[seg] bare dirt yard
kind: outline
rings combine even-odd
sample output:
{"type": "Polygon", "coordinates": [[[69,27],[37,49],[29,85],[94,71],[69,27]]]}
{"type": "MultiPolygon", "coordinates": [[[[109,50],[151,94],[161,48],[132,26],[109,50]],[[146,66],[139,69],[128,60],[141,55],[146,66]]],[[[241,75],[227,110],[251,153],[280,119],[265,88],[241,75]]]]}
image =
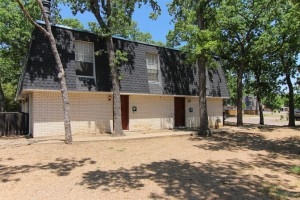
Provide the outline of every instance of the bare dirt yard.
{"type": "Polygon", "coordinates": [[[242,128],[226,127],[223,131],[215,132],[211,138],[194,138],[187,136],[127,140],[125,135],[123,140],[109,141],[77,142],[69,146],[61,143],[47,144],[37,143],[33,144],[5,145],[0,146],[0,199],[100,199],[190,199],[238,199],[300,199],[300,127],[293,129],[284,127],[268,126],[261,128],[254,126],[246,126],[242,128]]]}

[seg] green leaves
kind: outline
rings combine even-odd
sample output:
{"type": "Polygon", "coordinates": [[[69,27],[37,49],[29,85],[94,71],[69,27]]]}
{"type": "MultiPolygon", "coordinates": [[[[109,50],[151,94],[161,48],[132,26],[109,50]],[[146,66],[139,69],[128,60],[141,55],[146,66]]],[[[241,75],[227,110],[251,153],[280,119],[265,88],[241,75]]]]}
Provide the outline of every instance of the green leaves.
{"type": "Polygon", "coordinates": [[[65,4],[69,5],[74,15],[79,12],[81,13],[88,12],[92,12],[97,20],[97,23],[89,23],[90,29],[95,33],[101,36],[105,37],[109,37],[118,33],[126,31],[127,27],[131,26],[132,16],[136,4],[141,5],[149,3],[153,10],[149,17],[155,19],[160,13],[160,8],[155,0],[129,0],[125,1],[119,0],[104,1],[88,0],[60,0],[65,4]]]}
{"type": "Polygon", "coordinates": [[[79,30],[83,30],[84,28],[83,24],[77,19],[68,18],[64,19],[59,18],[58,20],[57,18],[57,24],[60,24],[68,26],[72,28],[79,29],[79,30]]]}
{"type": "MultiPolygon", "coordinates": [[[[32,27],[26,20],[23,16],[18,6],[14,1],[8,0],[4,0],[0,2],[0,14],[1,18],[0,25],[0,35],[1,49],[4,44],[9,49],[17,48],[20,46],[28,45],[28,41],[30,37],[31,33],[32,27]]],[[[36,8],[33,4],[33,0],[27,1],[29,0],[25,1],[27,7],[35,12],[36,8]]],[[[25,55],[24,54],[24,48],[21,54],[25,55]]],[[[37,13],[35,13],[35,16],[37,16],[37,13]]],[[[18,52],[13,52],[16,53],[18,52]]]]}
{"type": "Polygon", "coordinates": [[[127,52],[123,52],[119,50],[116,50],[115,55],[115,59],[114,61],[117,66],[119,66],[123,63],[121,62],[125,62],[128,61],[127,57],[128,53],[127,52]]]}
{"type": "Polygon", "coordinates": [[[255,95],[259,95],[266,98],[270,101],[275,97],[271,95],[276,93],[281,89],[280,84],[285,83],[285,78],[297,76],[296,58],[299,53],[300,18],[299,9],[299,4],[295,4],[288,0],[277,0],[279,1],[265,0],[258,1],[250,0],[228,0],[222,2],[217,11],[217,17],[219,26],[221,30],[223,43],[222,48],[222,57],[226,59],[229,63],[230,68],[234,70],[240,70],[242,65],[244,70],[243,82],[247,91],[255,95]],[[278,81],[280,76],[282,81],[278,81]]]}
{"type": "MultiPolygon", "coordinates": [[[[29,22],[25,18],[19,7],[15,1],[7,0],[0,0],[0,14],[1,18],[0,25],[0,81],[3,88],[4,93],[6,97],[6,111],[13,111],[16,107],[17,103],[14,100],[18,79],[21,71],[21,65],[24,58],[26,54],[30,40],[31,32],[33,28],[29,22]]],[[[25,7],[32,13],[34,18],[37,19],[40,17],[39,10],[35,3],[35,0],[24,0],[25,7]]]]}
{"type": "Polygon", "coordinates": [[[217,1],[192,1],[174,0],[169,6],[169,12],[173,17],[173,21],[175,24],[174,30],[169,32],[167,37],[168,41],[167,46],[180,46],[185,45],[181,48],[187,54],[189,58],[195,62],[200,56],[205,57],[208,61],[217,51],[221,44],[219,39],[220,31],[216,25],[214,20],[217,7],[217,1]],[[199,27],[200,20],[203,20],[205,27],[203,28],[199,27]]]}
{"type": "Polygon", "coordinates": [[[149,33],[144,33],[140,31],[138,27],[136,22],[135,21],[131,21],[130,26],[128,26],[118,31],[113,35],[129,39],[130,40],[144,42],[153,44],[157,44],[154,40],[153,42],[152,35],[149,33]]]}

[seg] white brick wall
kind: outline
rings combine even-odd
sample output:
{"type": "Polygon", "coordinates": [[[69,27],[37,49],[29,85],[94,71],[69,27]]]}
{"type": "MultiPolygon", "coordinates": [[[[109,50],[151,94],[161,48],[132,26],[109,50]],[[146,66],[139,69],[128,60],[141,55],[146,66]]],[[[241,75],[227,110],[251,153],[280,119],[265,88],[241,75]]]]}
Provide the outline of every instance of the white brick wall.
{"type": "Polygon", "coordinates": [[[218,118],[220,121],[220,126],[224,125],[223,124],[223,100],[219,98],[207,98],[207,105],[209,120],[210,126],[214,128],[215,124],[215,122],[218,118]]]}
{"type": "MultiPolygon", "coordinates": [[[[198,127],[199,125],[199,101],[198,97],[187,97],[186,100],[186,126],[190,128],[198,127]],[[193,108],[193,112],[189,112],[189,108],[193,108]]],[[[220,98],[209,98],[208,96],[207,101],[207,105],[208,115],[210,126],[214,128],[215,123],[216,119],[220,119],[221,120],[221,124],[219,125],[223,125],[223,100],[220,98]]]]}
{"type": "Polygon", "coordinates": [[[64,133],[62,109],[61,98],[60,100],[59,92],[34,92],[32,95],[32,120],[33,125],[32,127],[33,131],[33,135],[34,137],[38,136],[59,135],[64,133]]]}
{"type": "Polygon", "coordinates": [[[173,128],[174,122],[173,123],[174,109],[174,97],[154,96],[149,96],[143,95],[132,96],[132,94],[129,98],[129,130],[137,130],[160,129],[168,129],[173,128]],[[132,106],[137,106],[137,111],[133,113],[132,110],[132,106]]]}
{"type": "MultiPolygon", "coordinates": [[[[174,127],[174,97],[154,96],[144,96],[130,96],[129,101],[129,112],[130,110],[129,119],[129,130],[134,130],[157,129],[169,129],[174,127]],[[136,106],[138,111],[133,113],[131,109],[132,106],[136,106]]],[[[185,100],[186,127],[194,128],[199,126],[199,101],[198,97],[186,97],[185,100]],[[193,108],[193,112],[189,112],[189,108],[193,108]]],[[[208,113],[210,125],[214,127],[215,121],[218,117],[221,121],[221,126],[223,119],[223,103],[222,99],[218,98],[207,98],[208,113]]]]}
{"type": "Polygon", "coordinates": [[[89,133],[93,134],[98,133],[111,132],[113,114],[112,113],[112,100],[108,101],[108,94],[90,93],[70,93],[71,114],[72,128],[74,130],[74,134],[78,134],[82,133],[85,134],[89,133]]]}
{"type": "MultiPolygon", "coordinates": [[[[70,104],[70,112],[72,132],[74,135],[79,134],[97,134],[105,132],[111,132],[113,127],[112,100],[108,99],[109,94],[81,92],[69,92],[70,104]]],[[[129,130],[169,129],[174,128],[174,97],[170,96],[131,95],[129,95],[129,130]],[[136,112],[132,112],[132,106],[138,107],[136,112]]],[[[30,119],[31,122],[30,127],[34,137],[56,135],[64,135],[63,110],[62,105],[62,101],[60,92],[33,92],[29,101],[30,119]]],[[[185,97],[186,117],[186,127],[199,127],[199,101],[197,97],[185,97]],[[193,112],[189,112],[189,108],[193,108],[193,112]]],[[[223,121],[223,106],[222,99],[216,98],[207,98],[208,111],[209,121],[213,127],[217,118],[223,121]]]]}
{"type": "Polygon", "coordinates": [[[186,111],[186,127],[190,128],[194,128],[199,126],[199,98],[197,97],[187,97],[185,101],[186,111]],[[193,112],[190,112],[189,109],[192,108],[193,110],[193,112]]]}
{"type": "MultiPolygon", "coordinates": [[[[74,134],[95,134],[105,132],[110,132],[112,125],[112,101],[108,100],[108,94],[90,93],[69,93],[70,105],[70,113],[72,133],[74,134]]],[[[64,133],[63,112],[62,101],[60,92],[34,92],[32,96],[33,103],[32,110],[32,121],[33,127],[32,129],[34,137],[42,136],[57,135],[63,135],[64,133]]]]}

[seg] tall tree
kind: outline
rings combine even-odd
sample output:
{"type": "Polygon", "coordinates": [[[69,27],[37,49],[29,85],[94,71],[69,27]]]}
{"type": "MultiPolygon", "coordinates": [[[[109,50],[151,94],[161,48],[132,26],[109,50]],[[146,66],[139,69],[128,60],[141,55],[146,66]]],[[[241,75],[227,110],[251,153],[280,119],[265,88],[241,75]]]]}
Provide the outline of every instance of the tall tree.
{"type": "Polygon", "coordinates": [[[213,61],[213,57],[216,53],[219,45],[218,34],[218,29],[216,25],[216,9],[218,5],[218,1],[214,0],[201,0],[197,1],[189,0],[174,0],[169,6],[169,12],[173,17],[173,21],[175,24],[174,30],[169,32],[168,37],[169,45],[176,46],[184,44],[182,48],[183,50],[188,56],[192,62],[196,63],[198,69],[199,79],[199,108],[200,124],[198,132],[198,135],[206,135],[210,136],[211,134],[208,123],[207,105],[206,96],[206,71],[207,69],[213,61]]]}
{"type": "MultiPolygon", "coordinates": [[[[0,106],[2,111],[19,111],[20,106],[18,102],[15,101],[15,95],[17,87],[20,71],[21,73],[21,67],[20,63],[22,63],[28,49],[30,41],[31,34],[33,30],[33,27],[30,23],[24,16],[18,5],[15,1],[7,0],[2,0],[0,3],[0,11],[1,15],[0,30],[0,92],[0,106]]],[[[31,15],[34,20],[41,19],[41,13],[37,5],[35,0],[23,0],[24,5],[31,15]]],[[[83,27],[78,20],[70,19],[60,19],[59,23],[77,28],[83,27]],[[75,24],[78,24],[78,27],[74,27],[75,24]]]]}
{"type": "Polygon", "coordinates": [[[100,36],[105,38],[108,58],[109,62],[110,69],[112,82],[113,98],[113,135],[115,136],[124,135],[122,128],[121,110],[120,89],[120,71],[117,64],[119,59],[124,59],[125,55],[118,51],[117,53],[114,47],[112,36],[117,33],[122,33],[124,29],[128,27],[132,21],[132,15],[135,9],[136,2],[140,5],[149,3],[155,13],[151,13],[151,17],[155,17],[160,12],[160,8],[155,0],[129,0],[125,1],[121,0],[109,0],[105,1],[91,0],[62,0],[70,6],[72,10],[75,15],[79,12],[83,13],[87,11],[88,12],[92,12],[96,19],[97,23],[89,23],[92,31],[100,36]],[[119,58],[115,55],[121,55],[122,58],[119,58]]]}
{"type": "MultiPolygon", "coordinates": [[[[264,126],[263,103],[263,99],[270,97],[274,98],[277,93],[279,92],[280,88],[277,80],[279,76],[279,70],[274,67],[274,63],[269,56],[261,54],[257,48],[256,50],[257,53],[255,57],[251,59],[250,68],[251,72],[249,72],[245,79],[245,88],[248,94],[253,94],[256,98],[259,110],[259,124],[264,126]]],[[[261,45],[256,45],[259,46],[261,45]]]]}
{"type": "Polygon", "coordinates": [[[280,1],[281,8],[278,14],[278,18],[274,21],[276,30],[274,33],[273,40],[275,37],[277,43],[276,47],[279,48],[275,55],[278,59],[279,67],[281,67],[282,74],[287,85],[289,91],[288,95],[289,103],[289,126],[295,126],[294,109],[294,85],[292,80],[299,76],[299,65],[297,65],[297,61],[300,51],[300,37],[299,39],[300,31],[300,12],[299,14],[300,3],[299,2],[287,0],[288,1],[280,1]]]}
{"type": "Polygon", "coordinates": [[[254,44],[256,40],[258,40],[261,35],[261,30],[263,30],[265,25],[264,21],[269,19],[269,11],[273,0],[262,0],[258,1],[252,0],[229,0],[227,1],[222,1],[220,8],[218,11],[218,21],[222,34],[223,42],[222,49],[223,55],[222,57],[230,62],[230,66],[236,71],[237,77],[237,103],[236,101],[237,109],[237,126],[242,126],[243,124],[242,102],[243,94],[243,80],[245,73],[249,71],[249,65],[251,62],[254,44]]]}
{"type": "MultiPolygon", "coordinates": [[[[251,42],[246,59],[247,61],[247,68],[244,68],[243,80],[246,86],[246,90],[256,95],[259,102],[260,114],[260,124],[264,124],[263,117],[262,106],[260,100],[265,99],[272,100],[279,91],[280,89],[279,83],[284,81],[288,86],[289,90],[290,108],[291,110],[289,120],[290,125],[293,125],[294,121],[292,116],[294,103],[293,98],[293,85],[290,78],[295,76],[297,72],[296,60],[299,52],[299,38],[296,36],[299,35],[299,12],[297,12],[297,7],[300,4],[294,4],[290,1],[278,0],[280,1],[265,1],[265,9],[264,14],[259,14],[257,17],[257,22],[253,24],[253,31],[252,36],[250,33],[251,42]],[[279,76],[284,77],[284,80],[278,82],[279,76]]],[[[229,43],[228,47],[234,47],[234,49],[229,49],[226,55],[230,55],[237,48],[233,46],[234,42],[240,44],[236,46],[238,47],[243,45],[238,43],[240,43],[240,39],[245,37],[238,37],[241,31],[235,31],[236,37],[234,41],[229,43]]],[[[237,64],[236,68],[239,69],[239,62],[236,62],[241,55],[235,55],[233,56],[229,56],[231,62],[237,64]]],[[[243,9],[247,11],[253,16],[255,16],[249,9],[245,3],[251,3],[251,1],[237,1],[244,5],[243,9]]],[[[255,9],[260,8],[260,5],[256,5],[254,1],[250,5],[255,6],[255,9]]],[[[245,19],[246,14],[241,12],[242,14],[237,13],[245,19]]],[[[232,28],[241,29],[231,24],[232,28]]],[[[224,9],[225,13],[229,12],[229,10],[224,9]]]]}
{"type": "Polygon", "coordinates": [[[284,104],[283,99],[280,94],[276,93],[269,93],[266,97],[262,99],[263,104],[267,107],[265,108],[269,108],[273,114],[274,109],[275,110],[279,110],[284,104]]]}
{"type": "Polygon", "coordinates": [[[65,137],[65,143],[70,144],[72,144],[72,136],[70,118],[70,109],[69,100],[66,82],[64,69],[57,49],[56,42],[51,29],[50,18],[50,14],[49,16],[50,10],[51,0],[39,0],[35,0],[38,5],[42,14],[43,18],[45,22],[45,28],[34,21],[34,20],[30,14],[23,5],[20,0],[16,0],[16,1],[26,17],[32,25],[33,25],[46,36],[50,43],[52,52],[54,56],[57,65],[57,69],[58,73],[57,76],[59,80],[60,85],[63,104],[64,117],[65,137]]]}
{"type": "MultiPolygon", "coordinates": [[[[16,2],[9,0],[2,0],[0,3],[0,13],[1,17],[0,28],[0,91],[2,91],[0,99],[1,110],[10,111],[17,111],[19,106],[14,100],[14,96],[9,94],[15,93],[17,86],[19,74],[21,70],[20,64],[26,54],[31,35],[32,27],[29,22],[25,19],[16,2]]],[[[26,7],[32,14],[33,18],[37,19],[40,15],[38,9],[33,0],[23,0],[26,7]]]]}

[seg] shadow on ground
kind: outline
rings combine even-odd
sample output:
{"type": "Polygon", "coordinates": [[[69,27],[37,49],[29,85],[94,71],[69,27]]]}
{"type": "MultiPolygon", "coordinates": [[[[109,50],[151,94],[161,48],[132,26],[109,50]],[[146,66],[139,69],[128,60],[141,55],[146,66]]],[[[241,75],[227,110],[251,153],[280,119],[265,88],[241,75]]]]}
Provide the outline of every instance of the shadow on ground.
{"type": "Polygon", "coordinates": [[[78,167],[81,167],[87,164],[93,164],[97,163],[89,158],[86,158],[79,160],[64,158],[57,158],[54,162],[50,162],[46,164],[37,163],[32,165],[24,165],[12,166],[4,165],[0,164],[0,179],[2,183],[13,181],[17,182],[22,180],[16,175],[24,173],[29,173],[38,170],[47,170],[57,175],[58,176],[68,176],[71,172],[73,170],[78,167]]]}
{"type": "Polygon", "coordinates": [[[239,169],[247,167],[249,166],[240,160],[233,159],[226,162],[194,163],[173,159],[160,162],[155,162],[128,169],[121,168],[117,170],[103,171],[100,170],[90,171],[83,174],[83,179],[80,185],[84,185],[89,189],[100,189],[106,191],[122,190],[124,192],[135,189],[135,190],[139,190],[147,186],[143,184],[143,180],[150,180],[155,183],[164,190],[164,194],[159,194],[152,192],[149,198],[156,199],[166,199],[166,197],[172,197],[178,199],[247,199],[251,200],[262,199],[274,199],[268,195],[269,190],[263,185],[260,177],[251,177],[246,174],[239,173],[239,169]]]}
{"type": "Polygon", "coordinates": [[[274,140],[266,139],[263,135],[259,134],[243,132],[235,132],[235,133],[223,131],[213,135],[213,137],[207,138],[201,138],[207,141],[203,144],[195,145],[199,148],[212,151],[227,150],[232,151],[239,150],[243,148],[255,151],[259,151],[264,150],[270,153],[274,153],[281,154],[286,157],[294,158],[300,155],[300,139],[296,137],[289,137],[287,138],[274,140]]]}
{"type": "MultiPolygon", "coordinates": [[[[211,138],[201,138],[201,142],[197,141],[191,141],[191,147],[205,149],[211,151],[216,151],[225,150],[229,151],[246,150],[259,151],[263,150],[267,152],[266,154],[257,154],[250,163],[239,159],[228,159],[224,161],[212,161],[205,163],[174,159],[160,161],[143,164],[129,168],[120,168],[116,170],[104,170],[98,169],[87,171],[82,174],[82,179],[77,181],[84,188],[92,190],[99,190],[113,192],[117,191],[126,192],[133,190],[143,190],[150,185],[144,185],[150,183],[156,185],[162,189],[163,193],[159,193],[153,190],[149,196],[144,198],[157,199],[185,199],[189,200],[196,199],[246,199],[251,200],[262,199],[277,199],[282,194],[295,199],[300,198],[300,194],[296,192],[298,188],[278,188],[273,182],[277,182],[288,185],[290,180],[282,180],[279,175],[266,172],[259,175],[252,175],[245,172],[254,168],[264,168],[276,172],[276,170],[289,175],[292,164],[276,160],[277,156],[282,156],[289,159],[299,159],[300,147],[299,139],[295,138],[287,138],[283,140],[268,140],[259,134],[233,133],[222,132],[213,135],[211,138]],[[272,180],[271,184],[266,180],[272,180]]],[[[21,181],[17,174],[34,172],[36,170],[46,170],[58,176],[67,176],[76,168],[97,163],[90,158],[84,158],[79,160],[64,158],[57,158],[55,161],[44,164],[38,163],[34,165],[22,165],[16,166],[0,165],[0,177],[2,182],[17,181],[21,181]]]]}
{"type": "Polygon", "coordinates": [[[228,150],[228,151],[247,150],[259,151],[263,150],[267,152],[266,154],[253,155],[253,159],[250,163],[237,159],[229,159],[225,161],[211,161],[208,163],[202,163],[178,160],[174,159],[151,163],[133,167],[129,169],[122,168],[115,170],[103,171],[99,169],[93,171],[89,171],[83,174],[83,179],[80,184],[90,189],[100,189],[104,191],[113,191],[120,190],[124,192],[131,190],[141,190],[146,186],[144,180],[149,180],[153,182],[163,189],[163,194],[152,192],[149,198],[156,199],[169,199],[165,197],[172,197],[176,199],[259,199],[284,199],[287,197],[294,199],[300,198],[299,188],[288,187],[290,180],[283,179],[280,175],[276,175],[277,170],[282,175],[283,174],[297,176],[290,171],[293,164],[277,159],[278,156],[282,156],[287,159],[299,159],[300,149],[300,143],[299,138],[287,138],[283,140],[268,140],[259,134],[231,133],[221,132],[210,138],[201,138],[202,142],[193,146],[211,151],[228,150]],[[257,175],[244,173],[248,170],[252,170],[254,168],[262,168],[267,169],[267,172],[257,175]],[[285,185],[285,187],[280,187],[280,185],[285,185]],[[281,183],[277,186],[275,183],[281,183]]]}
{"type": "MultiPolygon", "coordinates": [[[[257,128],[261,130],[263,132],[271,132],[276,131],[280,126],[280,128],[284,128],[298,130],[300,131],[300,126],[288,127],[290,126],[284,125],[281,126],[277,125],[264,125],[249,123],[243,123],[243,126],[239,127],[244,129],[246,130],[250,128],[250,129],[253,128],[257,128]]],[[[224,123],[225,126],[236,127],[236,122],[232,122],[226,121],[224,123]]]]}

